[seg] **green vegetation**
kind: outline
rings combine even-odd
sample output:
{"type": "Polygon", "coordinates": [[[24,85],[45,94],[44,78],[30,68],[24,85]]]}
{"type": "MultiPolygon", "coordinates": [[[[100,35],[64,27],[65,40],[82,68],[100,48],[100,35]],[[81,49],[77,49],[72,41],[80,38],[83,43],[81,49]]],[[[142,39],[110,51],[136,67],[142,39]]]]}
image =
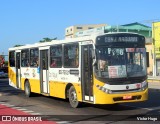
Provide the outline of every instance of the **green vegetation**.
{"type": "Polygon", "coordinates": [[[47,37],[46,38],[42,38],[44,39],[39,41],[40,43],[47,42],[51,42],[53,40],[57,40],[57,37],[56,37],[52,39],[51,39],[47,37]]]}
{"type": "Polygon", "coordinates": [[[23,46],[25,45],[16,45],[13,47],[18,47],[23,46]]]}

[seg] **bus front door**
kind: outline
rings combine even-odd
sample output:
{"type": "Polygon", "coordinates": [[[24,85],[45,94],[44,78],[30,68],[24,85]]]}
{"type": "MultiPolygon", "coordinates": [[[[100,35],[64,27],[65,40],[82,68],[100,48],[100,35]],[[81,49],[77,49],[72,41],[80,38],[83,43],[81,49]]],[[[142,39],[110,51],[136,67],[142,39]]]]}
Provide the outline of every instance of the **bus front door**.
{"type": "Polygon", "coordinates": [[[81,73],[82,81],[81,79],[82,85],[83,101],[86,101],[93,102],[93,74],[92,59],[92,52],[93,46],[91,45],[84,45],[81,50],[82,52],[81,56],[82,60],[82,64],[81,73]]]}
{"type": "Polygon", "coordinates": [[[49,93],[49,89],[48,84],[49,80],[48,82],[48,49],[44,49],[46,50],[40,50],[40,75],[41,89],[41,93],[45,93],[45,94],[49,93]]]}
{"type": "Polygon", "coordinates": [[[19,88],[20,88],[20,81],[21,75],[20,72],[21,74],[20,69],[20,52],[16,52],[16,87],[19,88]]]}

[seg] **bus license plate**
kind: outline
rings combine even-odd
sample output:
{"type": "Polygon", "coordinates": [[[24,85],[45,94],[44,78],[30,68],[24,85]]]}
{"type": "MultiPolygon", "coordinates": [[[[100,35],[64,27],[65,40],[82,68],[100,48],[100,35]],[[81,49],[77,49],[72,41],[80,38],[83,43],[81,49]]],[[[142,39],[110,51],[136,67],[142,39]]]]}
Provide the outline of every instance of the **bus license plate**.
{"type": "Polygon", "coordinates": [[[130,95],[127,95],[123,96],[124,101],[125,100],[128,99],[132,99],[132,96],[130,95]]]}

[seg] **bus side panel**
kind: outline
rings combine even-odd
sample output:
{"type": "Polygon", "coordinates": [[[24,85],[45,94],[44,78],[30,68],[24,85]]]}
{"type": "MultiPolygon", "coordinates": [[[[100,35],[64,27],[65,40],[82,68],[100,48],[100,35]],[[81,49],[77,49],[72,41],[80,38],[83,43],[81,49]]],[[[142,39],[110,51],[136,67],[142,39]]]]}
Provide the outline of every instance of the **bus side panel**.
{"type": "Polygon", "coordinates": [[[11,86],[16,87],[16,72],[15,67],[9,67],[8,70],[9,84],[11,86]]]}
{"type": "Polygon", "coordinates": [[[24,89],[24,84],[26,79],[28,79],[29,83],[30,83],[31,91],[31,92],[40,93],[40,81],[39,74],[37,70],[37,68],[32,68],[24,67],[22,68],[21,69],[21,76],[22,74],[21,81],[21,87],[23,91],[24,89]]]}
{"type": "Polygon", "coordinates": [[[54,81],[50,81],[49,85],[50,89],[50,96],[52,96],[60,98],[65,98],[65,91],[66,83],[62,82],[54,81]]]}
{"type": "MultiPolygon", "coordinates": [[[[49,88],[50,86],[50,96],[52,96],[65,99],[66,98],[65,95],[65,91],[67,84],[66,82],[52,81],[50,81],[49,86],[50,84],[49,88]]],[[[76,83],[72,83],[72,84],[75,88],[77,95],[78,100],[81,101],[82,101],[82,100],[81,86],[80,85],[76,83]]]]}
{"type": "MultiPolygon", "coordinates": [[[[38,93],[40,93],[40,80],[38,79],[29,79],[30,86],[31,88],[31,92],[38,93]]],[[[24,85],[26,78],[21,78],[21,82],[22,90],[24,90],[24,85]]]]}
{"type": "Polygon", "coordinates": [[[70,88],[67,86],[71,86],[69,84],[73,85],[76,91],[78,100],[81,101],[82,101],[82,97],[81,86],[79,79],[79,77],[80,73],[79,68],[62,68],[64,69],[60,68],[49,68],[49,78],[50,96],[52,96],[60,98],[66,98],[66,96],[65,92],[66,88],[70,88]]]}
{"type": "Polygon", "coordinates": [[[75,83],[74,85],[77,95],[78,101],[82,101],[82,89],[80,88],[82,88],[80,84],[75,83]]]}
{"type": "Polygon", "coordinates": [[[102,82],[101,82],[94,77],[94,92],[95,98],[94,96],[95,100],[94,98],[94,104],[113,104],[117,103],[132,102],[137,102],[144,101],[148,99],[148,87],[146,90],[138,92],[125,93],[113,94],[109,94],[104,92],[97,87],[97,85],[102,86],[106,85],[102,82]],[[118,101],[114,101],[114,98],[123,98],[123,96],[128,96],[126,95],[133,96],[141,96],[141,98],[139,99],[133,100],[127,99],[129,100],[123,100],[123,99],[118,101]]]}
{"type": "Polygon", "coordinates": [[[31,79],[29,80],[31,88],[31,92],[40,93],[40,80],[38,79],[31,79]]]}
{"type": "Polygon", "coordinates": [[[24,85],[26,78],[21,78],[21,89],[24,90],[24,85]]]}

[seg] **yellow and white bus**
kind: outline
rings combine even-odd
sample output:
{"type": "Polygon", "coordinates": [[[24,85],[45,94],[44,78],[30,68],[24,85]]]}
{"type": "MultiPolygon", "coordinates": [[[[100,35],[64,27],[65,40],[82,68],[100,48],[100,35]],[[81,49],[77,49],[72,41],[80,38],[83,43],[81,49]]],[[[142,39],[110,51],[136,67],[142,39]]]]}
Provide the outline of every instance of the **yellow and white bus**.
{"type": "Polygon", "coordinates": [[[111,104],[129,102],[137,102],[144,101],[148,99],[148,88],[146,68],[146,57],[145,40],[144,36],[138,34],[132,33],[106,33],[108,34],[94,35],[81,37],[77,38],[73,38],[62,40],[54,40],[50,42],[38,43],[27,45],[17,47],[9,48],[9,84],[14,87],[25,91],[26,96],[30,97],[32,93],[37,93],[41,94],[65,99],[69,98],[70,105],[75,108],[79,106],[80,103],[85,102],[93,104],[111,104]]]}

